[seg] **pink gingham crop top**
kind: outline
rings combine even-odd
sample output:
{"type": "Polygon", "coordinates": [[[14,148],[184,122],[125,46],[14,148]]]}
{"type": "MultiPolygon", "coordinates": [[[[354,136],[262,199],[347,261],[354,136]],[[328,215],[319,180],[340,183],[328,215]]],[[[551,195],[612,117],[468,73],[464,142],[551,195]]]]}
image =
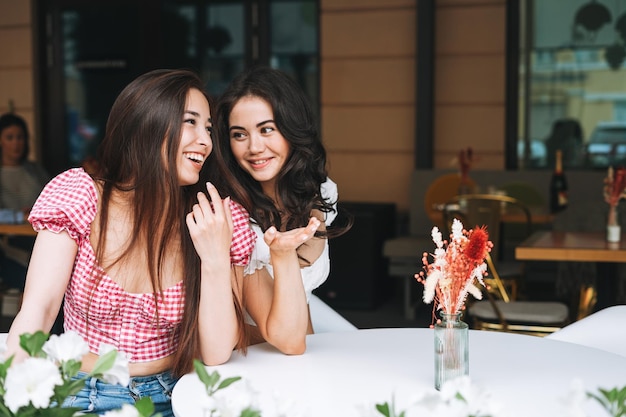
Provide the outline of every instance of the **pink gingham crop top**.
{"type": "MultiPolygon", "coordinates": [[[[29,220],[36,231],[47,229],[58,234],[65,230],[77,244],[78,249],[71,278],[65,293],[64,310],[64,330],[76,330],[88,343],[90,351],[97,354],[101,343],[106,343],[125,353],[131,362],[142,362],[158,360],[174,353],[178,345],[179,329],[183,313],[184,295],[182,282],[163,290],[162,295],[158,295],[158,323],[157,319],[155,299],[152,293],[135,294],[124,291],[122,287],[110,278],[98,264],[90,240],[90,228],[97,211],[98,196],[93,179],[81,168],[74,168],[60,174],[49,182],[41,193],[29,215],[29,220]],[[101,277],[97,290],[90,294],[94,284],[101,277]]],[[[238,265],[247,265],[256,236],[249,226],[249,217],[245,209],[235,203],[231,203],[234,227],[231,249],[231,263],[238,265]]]]}

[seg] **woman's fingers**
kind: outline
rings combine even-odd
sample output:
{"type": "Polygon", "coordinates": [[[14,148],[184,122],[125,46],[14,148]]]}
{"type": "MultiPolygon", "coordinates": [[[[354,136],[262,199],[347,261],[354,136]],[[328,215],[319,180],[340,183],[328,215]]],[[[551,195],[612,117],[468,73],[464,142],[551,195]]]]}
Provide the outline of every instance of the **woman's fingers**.
{"type": "Polygon", "coordinates": [[[218,192],[212,184],[207,183],[207,190],[210,196],[211,200],[202,192],[197,193],[198,203],[193,205],[192,210],[190,214],[196,226],[205,227],[215,226],[220,224],[227,225],[227,229],[232,230],[233,226],[231,207],[231,200],[229,196],[222,200],[218,192]]]}
{"type": "Polygon", "coordinates": [[[305,227],[294,229],[284,232],[279,232],[272,226],[265,232],[264,237],[265,242],[270,246],[270,249],[279,251],[293,250],[297,249],[300,245],[313,237],[321,222],[316,217],[311,217],[307,226],[305,227]]]}
{"type": "Polygon", "coordinates": [[[210,198],[212,203],[212,211],[216,216],[220,217],[224,216],[225,211],[223,206],[221,203],[223,202],[219,193],[212,183],[207,182],[206,186],[210,198]]]}

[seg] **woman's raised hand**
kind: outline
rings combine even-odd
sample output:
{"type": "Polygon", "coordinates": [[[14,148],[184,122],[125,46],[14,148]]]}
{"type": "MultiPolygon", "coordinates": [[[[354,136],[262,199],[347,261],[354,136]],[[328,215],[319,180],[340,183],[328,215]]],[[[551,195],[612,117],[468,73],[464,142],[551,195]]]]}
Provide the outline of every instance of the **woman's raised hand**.
{"type": "Polygon", "coordinates": [[[315,217],[311,217],[307,226],[283,232],[278,232],[274,226],[268,228],[264,234],[264,240],[272,252],[276,253],[293,251],[301,245],[312,238],[320,225],[320,220],[315,217]]]}
{"type": "Polygon", "coordinates": [[[186,221],[195,249],[202,260],[209,259],[219,259],[220,255],[230,260],[230,248],[232,239],[233,227],[232,213],[230,207],[230,197],[222,199],[218,191],[211,183],[207,183],[207,189],[211,202],[204,193],[198,192],[198,203],[193,206],[192,212],[188,213],[186,217],[186,221]]]}

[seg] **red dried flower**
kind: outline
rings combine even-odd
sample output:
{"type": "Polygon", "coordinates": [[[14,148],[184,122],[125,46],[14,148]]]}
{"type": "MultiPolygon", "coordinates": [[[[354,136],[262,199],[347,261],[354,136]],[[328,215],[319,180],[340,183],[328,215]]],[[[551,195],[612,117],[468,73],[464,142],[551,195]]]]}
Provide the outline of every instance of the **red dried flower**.
{"type": "Polygon", "coordinates": [[[456,218],[453,223],[449,241],[444,241],[438,227],[433,227],[432,235],[436,248],[432,256],[433,260],[430,264],[426,253],[423,257],[424,271],[415,275],[416,279],[424,284],[424,300],[427,304],[434,300],[436,309],[440,309],[447,313],[457,313],[461,311],[468,293],[479,299],[481,298],[481,292],[474,284],[475,278],[484,286],[483,277],[486,273],[485,258],[493,245],[488,239],[488,234],[485,227],[477,227],[469,232],[463,229],[463,224],[456,218]]]}
{"type": "Polygon", "coordinates": [[[465,249],[465,256],[470,260],[474,262],[483,262],[487,254],[487,250],[488,234],[485,227],[477,227],[468,233],[468,241],[467,245],[465,249]]]}
{"type": "Polygon", "coordinates": [[[621,198],[626,198],[626,168],[620,167],[614,170],[611,166],[608,169],[607,176],[604,181],[605,184],[604,189],[604,197],[606,202],[613,207],[617,206],[621,198]]]}

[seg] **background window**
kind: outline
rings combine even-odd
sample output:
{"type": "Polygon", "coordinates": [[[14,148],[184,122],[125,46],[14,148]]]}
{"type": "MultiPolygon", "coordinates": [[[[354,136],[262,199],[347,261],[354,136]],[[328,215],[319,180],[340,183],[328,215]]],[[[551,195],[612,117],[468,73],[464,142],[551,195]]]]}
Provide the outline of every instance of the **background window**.
{"type": "Polygon", "coordinates": [[[520,93],[520,118],[518,140],[518,166],[522,168],[553,168],[555,149],[563,149],[565,169],[604,169],[608,166],[626,164],[626,112],[624,108],[626,100],[626,66],[623,61],[626,56],[626,0],[528,0],[521,2],[520,93]]]}

